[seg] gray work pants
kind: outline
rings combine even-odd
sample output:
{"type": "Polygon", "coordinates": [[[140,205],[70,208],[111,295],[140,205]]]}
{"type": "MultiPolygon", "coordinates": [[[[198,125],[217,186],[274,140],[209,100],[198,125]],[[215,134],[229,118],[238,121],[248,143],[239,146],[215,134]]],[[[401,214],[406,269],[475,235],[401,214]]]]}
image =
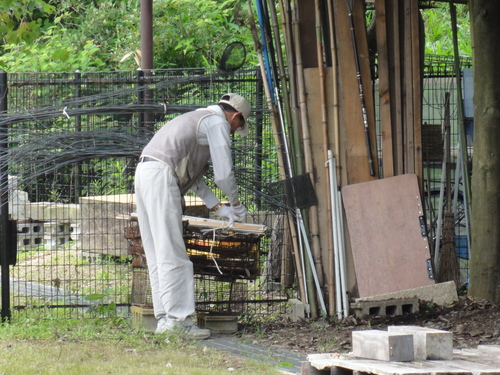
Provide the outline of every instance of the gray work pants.
{"type": "Polygon", "coordinates": [[[185,244],[183,239],[181,195],[175,175],[169,166],[159,161],[139,162],[136,170],[135,179],[135,188],[137,212],[142,241],[147,261],[152,291],[154,314],[157,319],[167,316],[168,318],[182,321],[195,312],[193,266],[186,252],[185,244]]]}

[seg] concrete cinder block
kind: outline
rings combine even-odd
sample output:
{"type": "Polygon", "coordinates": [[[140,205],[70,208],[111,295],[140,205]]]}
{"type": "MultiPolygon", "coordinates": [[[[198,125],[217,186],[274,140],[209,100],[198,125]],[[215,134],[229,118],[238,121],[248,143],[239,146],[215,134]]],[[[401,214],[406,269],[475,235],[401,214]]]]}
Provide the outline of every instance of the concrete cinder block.
{"type": "Polygon", "coordinates": [[[414,353],[415,360],[425,361],[426,360],[453,360],[453,336],[452,332],[416,326],[388,326],[388,333],[409,334],[413,335],[414,353]]]}
{"type": "Polygon", "coordinates": [[[44,241],[43,236],[38,236],[38,235],[18,233],[17,236],[17,247],[18,251],[31,251],[36,250],[40,247],[44,245],[44,241]]]}
{"type": "Polygon", "coordinates": [[[386,331],[376,330],[368,330],[364,331],[352,331],[352,343],[353,355],[363,358],[374,359],[385,361],[392,361],[401,362],[414,360],[414,355],[413,336],[410,334],[402,334],[390,333],[386,331]]]}
{"type": "Polygon", "coordinates": [[[356,316],[360,318],[374,316],[395,316],[413,313],[417,313],[419,310],[419,300],[416,298],[402,298],[400,299],[395,299],[372,301],[356,300],[356,302],[350,305],[356,316]]]}

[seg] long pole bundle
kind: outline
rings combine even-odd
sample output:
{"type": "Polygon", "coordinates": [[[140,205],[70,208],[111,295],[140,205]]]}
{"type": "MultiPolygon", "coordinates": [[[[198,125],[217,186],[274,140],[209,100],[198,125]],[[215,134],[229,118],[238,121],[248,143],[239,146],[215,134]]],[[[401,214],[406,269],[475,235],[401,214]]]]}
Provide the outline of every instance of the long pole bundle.
{"type": "MultiPolygon", "coordinates": [[[[250,2],[247,2],[247,9],[249,16],[251,30],[258,56],[261,70],[264,77],[264,88],[268,107],[271,111],[271,122],[276,146],[278,150],[277,154],[281,178],[286,178],[286,174],[281,140],[279,134],[277,112],[273,104],[271,91],[267,77],[264,60],[262,52],[262,47],[258,37],[257,28],[255,24],[252,8],[250,2]]],[[[300,295],[305,298],[305,302],[307,305],[307,288],[304,277],[304,271],[302,258],[298,242],[295,226],[290,216],[289,219],[289,227],[291,231],[292,242],[294,250],[294,258],[300,295]]]]}

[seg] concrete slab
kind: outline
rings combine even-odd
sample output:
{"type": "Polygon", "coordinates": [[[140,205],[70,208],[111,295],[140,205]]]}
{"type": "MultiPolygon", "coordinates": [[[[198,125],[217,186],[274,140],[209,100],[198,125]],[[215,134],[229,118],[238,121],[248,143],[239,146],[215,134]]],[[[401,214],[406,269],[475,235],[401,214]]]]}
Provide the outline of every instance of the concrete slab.
{"type": "Polygon", "coordinates": [[[458,301],[458,296],[455,284],[452,280],[451,282],[446,282],[399,291],[383,294],[355,299],[355,302],[364,301],[379,301],[402,298],[418,298],[419,300],[430,301],[436,304],[445,306],[454,302],[458,301]]]}

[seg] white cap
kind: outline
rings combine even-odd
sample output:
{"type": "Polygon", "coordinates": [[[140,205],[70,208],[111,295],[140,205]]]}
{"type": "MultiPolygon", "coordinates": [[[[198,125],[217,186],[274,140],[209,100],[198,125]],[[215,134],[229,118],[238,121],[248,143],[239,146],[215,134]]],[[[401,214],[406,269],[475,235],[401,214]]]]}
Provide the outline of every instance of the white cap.
{"type": "Polygon", "coordinates": [[[229,105],[239,112],[241,112],[245,121],[243,126],[238,129],[234,132],[242,136],[248,136],[248,120],[251,111],[251,107],[249,103],[246,99],[239,95],[234,93],[229,93],[223,95],[219,103],[225,103],[229,105]]]}

